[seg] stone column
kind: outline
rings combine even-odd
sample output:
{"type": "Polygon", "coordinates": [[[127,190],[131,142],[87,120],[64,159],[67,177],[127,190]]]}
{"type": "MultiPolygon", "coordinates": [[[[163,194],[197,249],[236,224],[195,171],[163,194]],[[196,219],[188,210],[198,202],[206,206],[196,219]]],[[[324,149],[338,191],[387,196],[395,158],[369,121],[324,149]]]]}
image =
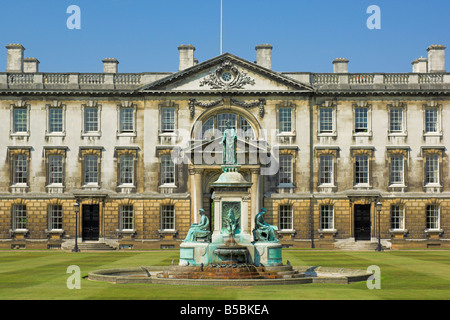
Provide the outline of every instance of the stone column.
{"type": "Polygon", "coordinates": [[[260,190],[259,186],[260,176],[260,170],[259,168],[257,169],[251,169],[251,180],[252,184],[251,189],[251,222],[250,224],[251,228],[250,233],[252,232],[255,227],[255,218],[260,209],[260,190]]]}
{"type": "Polygon", "coordinates": [[[203,170],[195,169],[189,169],[189,177],[190,181],[189,183],[190,187],[191,201],[191,219],[194,223],[198,223],[199,219],[198,211],[203,208],[203,197],[202,182],[202,178],[203,170]]]}

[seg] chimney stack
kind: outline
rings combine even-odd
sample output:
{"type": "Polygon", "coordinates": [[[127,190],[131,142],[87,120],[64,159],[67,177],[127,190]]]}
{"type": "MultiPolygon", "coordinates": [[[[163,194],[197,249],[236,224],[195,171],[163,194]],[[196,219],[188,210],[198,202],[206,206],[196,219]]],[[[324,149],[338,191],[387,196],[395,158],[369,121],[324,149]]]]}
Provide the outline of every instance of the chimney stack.
{"type": "Polygon", "coordinates": [[[444,73],[445,71],[445,51],[446,47],[442,45],[432,45],[427,49],[428,53],[428,72],[431,73],[444,73]]]}
{"type": "Polygon", "coordinates": [[[22,45],[18,44],[10,44],[6,46],[7,50],[7,67],[6,72],[11,73],[22,73],[24,69],[24,53],[25,49],[22,45]]]}
{"type": "Polygon", "coordinates": [[[117,59],[113,58],[107,58],[102,60],[103,64],[103,72],[105,73],[114,74],[118,73],[118,66],[119,62],[117,59]]]}
{"type": "Polygon", "coordinates": [[[412,72],[415,73],[427,73],[428,67],[428,61],[426,58],[422,57],[418,59],[417,59],[412,62],[413,69],[412,72]]]}
{"type": "Polygon", "coordinates": [[[192,45],[182,45],[178,47],[179,53],[179,71],[181,71],[194,66],[195,64],[195,60],[194,55],[195,47],[192,45]]]}
{"type": "Polygon", "coordinates": [[[349,60],[345,58],[336,58],[333,62],[333,72],[336,73],[348,73],[348,68],[349,60]]]}
{"type": "Polygon", "coordinates": [[[257,45],[255,48],[256,52],[257,50],[256,64],[267,69],[271,69],[272,68],[271,57],[271,52],[273,47],[269,44],[264,44],[262,45],[257,45]]]}
{"type": "Polygon", "coordinates": [[[25,58],[23,61],[23,72],[26,73],[38,73],[39,71],[39,65],[40,61],[38,59],[34,58],[25,58]]]}

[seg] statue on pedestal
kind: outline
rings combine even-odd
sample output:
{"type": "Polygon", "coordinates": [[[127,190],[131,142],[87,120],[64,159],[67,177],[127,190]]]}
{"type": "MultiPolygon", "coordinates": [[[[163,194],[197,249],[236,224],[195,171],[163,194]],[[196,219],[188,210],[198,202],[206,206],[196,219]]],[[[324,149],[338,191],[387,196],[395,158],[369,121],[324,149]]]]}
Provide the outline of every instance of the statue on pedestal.
{"type": "Polygon", "coordinates": [[[237,155],[236,151],[237,141],[237,134],[235,129],[231,127],[231,123],[232,122],[228,121],[226,122],[227,128],[223,134],[222,142],[223,146],[223,164],[225,165],[229,164],[230,165],[237,165],[237,155]]]}
{"type": "Polygon", "coordinates": [[[255,220],[255,228],[253,231],[254,239],[255,241],[278,242],[275,232],[276,231],[278,230],[277,226],[269,225],[269,224],[265,222],[264,216],[267,211],[265,208],[262,208],[260,212],[256,215],[255,220]]]}
{"type": "Polygon", "coordinates": [[[200,209],[198,213],[202,216],[201,217],[200,223],[196,224],[192,224],[185,239],[184,238],[184,242],[197,242],[198,237],[199,238],[205,238],[208,242],[210,237],[209,224],[209,220],[204,209],[200,209]]]}

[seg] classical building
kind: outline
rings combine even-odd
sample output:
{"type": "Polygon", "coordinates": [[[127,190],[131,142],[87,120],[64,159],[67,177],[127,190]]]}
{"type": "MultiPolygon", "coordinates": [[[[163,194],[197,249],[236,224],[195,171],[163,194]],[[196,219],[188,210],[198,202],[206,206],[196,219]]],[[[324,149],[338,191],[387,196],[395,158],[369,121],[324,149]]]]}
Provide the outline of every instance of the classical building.
{"type": "Polygon", "coordinates": [[[3,122],[0,128],[0,248],[32,248],[71,249],[77,237],[79,243],[100,243],[121,249],[178,248],[192,223],[200,222],[198,212],[202,207],[212,222],[214,202],[221,202],[211,185],[220,176],[222,160],[222,134],[228,120],[239,134],[237,157],[241,173],[251,186],[243,196],[250,220],[242,223],[251,235],[255,215],[265,206],[267,223],[278,226],[277,236],[285,247],[340,248],[376,242],[379,234],[385,248],[411,248],[450,247],[450,183],[448,153],[450,132],[445,125],[450,122],[450,74],[445,72],[445,46],[433,45],[428,48],[428,57],[412,61],[412,73],[349,73],[347,58],[333,60],[333,73],[277,72],[271,69],[272,46],[256,45],[256,62],[251,62],[227,53],[200,63],[195,58],[193,45],[179,46],[179,72],[118,74],[118,60],[110,58],[103,60],[104,73],[41,73],[37,58],[24,58],[25,48],[19,44],[7,45],[7,71],[0,74],[0,116],[3,122]],[[379,201],[382,206],[379,212],[375,206],[379,201]]]}

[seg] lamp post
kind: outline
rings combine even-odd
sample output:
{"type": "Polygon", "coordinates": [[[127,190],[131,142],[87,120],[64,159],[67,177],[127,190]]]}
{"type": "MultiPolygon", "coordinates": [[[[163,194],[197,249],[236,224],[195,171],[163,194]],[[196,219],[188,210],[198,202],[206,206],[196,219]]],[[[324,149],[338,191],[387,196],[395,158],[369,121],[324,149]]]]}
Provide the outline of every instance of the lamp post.
{"type": "Polygon", "coordinates": [[[78,245],[78,214],[80,209],[80,205],[77,200],[77,202],[74,205],[74,209],[76,217],[76,221],[75,226],[76,230],[75,231],[75,245],[72,251],[73,252],[79,252],[78,245]]]}
{"type": "Polygon", "coordinates": [[[376,208],[378,213],[378,244],[376,250],[377,251],[379,252],[382,251],[381,241],[380,228],[380,217],[382,208],[382,204],[379,200],[376,204],[376,208]]]}

